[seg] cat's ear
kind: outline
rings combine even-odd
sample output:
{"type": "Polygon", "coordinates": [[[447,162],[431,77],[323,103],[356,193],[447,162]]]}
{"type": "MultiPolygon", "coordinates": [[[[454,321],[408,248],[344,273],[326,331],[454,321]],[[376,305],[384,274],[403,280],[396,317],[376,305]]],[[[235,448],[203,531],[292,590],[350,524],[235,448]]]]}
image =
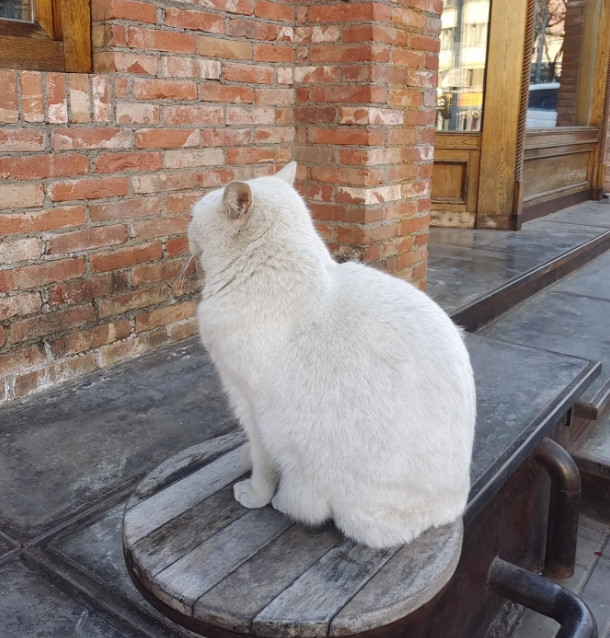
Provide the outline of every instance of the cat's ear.
{"type": "Polygon", "coordinates": [[[288,183],[290,186],[294,185],[295,177],[296,179],[297,163],[293,161],[289,163],[274,176],[277,177],[288,183]]]}
{"type": "Polygon", "coordinates": [[[236,219],[248,213],[252,204],[252,192],[250,187],[247,183],[234,181],[227,185],[224,192],[223,201],[227,215],[232,219],[236,219]]]}

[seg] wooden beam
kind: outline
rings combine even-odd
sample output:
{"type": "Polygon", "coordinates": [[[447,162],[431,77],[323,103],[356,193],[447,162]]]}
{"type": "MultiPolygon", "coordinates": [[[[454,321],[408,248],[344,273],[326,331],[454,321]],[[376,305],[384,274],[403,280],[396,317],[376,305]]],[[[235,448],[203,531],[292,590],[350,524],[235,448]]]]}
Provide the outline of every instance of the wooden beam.
{"type": "Polygon", "coordinates": [[[477,211],[477,226],[485,228],[509,228],[513,206],[518,125],[521,97],[521,82],[527,12],[527,0],[494,0],[491,5],[489,43],[488,48],[483,124],[481,138],[480,174],[477,211]]]}

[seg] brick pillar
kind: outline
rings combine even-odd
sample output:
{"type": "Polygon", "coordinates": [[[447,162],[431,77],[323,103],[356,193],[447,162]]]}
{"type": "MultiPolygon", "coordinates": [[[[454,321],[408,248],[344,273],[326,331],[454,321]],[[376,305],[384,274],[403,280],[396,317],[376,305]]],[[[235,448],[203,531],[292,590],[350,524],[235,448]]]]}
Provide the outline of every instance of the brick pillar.
{"type": "Polygon", "coordinates": [[[297,139],[295,155],[301,166],[302,191],[309,202],[321,233],[337,255],[351,258],[355,256],[424,287],[425,283],[435,116],[441,0],[408,0],[400,3],[380,0],[360,3],[329,2],[298,5],[295,33],[297,62],[294,73],[296,97],[295,118],[297,139]]]}

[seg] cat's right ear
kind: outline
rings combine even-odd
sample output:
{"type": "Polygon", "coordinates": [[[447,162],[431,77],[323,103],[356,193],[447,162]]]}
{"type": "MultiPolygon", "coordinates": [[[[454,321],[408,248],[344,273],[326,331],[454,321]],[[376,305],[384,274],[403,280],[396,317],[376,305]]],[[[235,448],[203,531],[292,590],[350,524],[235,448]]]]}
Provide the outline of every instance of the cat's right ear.
{"type": "Polygon", "coordinates": [[[226,213],[231,219],[236,219],[248,213],[252,205],[252,192],[250,187],[247,183],[241,182],[231,182],[225,189],[223,199],[226,213]]]}

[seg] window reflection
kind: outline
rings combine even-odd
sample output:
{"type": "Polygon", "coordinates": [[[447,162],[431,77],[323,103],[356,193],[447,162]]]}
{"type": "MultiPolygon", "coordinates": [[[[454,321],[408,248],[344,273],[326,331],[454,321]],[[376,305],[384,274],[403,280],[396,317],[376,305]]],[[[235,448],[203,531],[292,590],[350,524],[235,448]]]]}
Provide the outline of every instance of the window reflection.
{"type": "Polygon", "coordinates": [[[566,126],[587,125],[590,84],[587,74],[587,60],[592,54],[592,42],[586,42],[586,24],[591,18],[597,2],[584,0],[535,0],[534,29],[526,128],[552,128],[566,126]]]}
{"type": "Polygon", "coordinates": [[[481,127],[490,2],[486,0],[444,0],[441,26],[439,64],[439,86],[437,96],[437,129],[452,131],[478,131],[481,127]]]}
{"type": "Polygon", "coordinates": [[[0,0],[0,18],[30,22],[33,22],[33,0],[0,0]]]}

